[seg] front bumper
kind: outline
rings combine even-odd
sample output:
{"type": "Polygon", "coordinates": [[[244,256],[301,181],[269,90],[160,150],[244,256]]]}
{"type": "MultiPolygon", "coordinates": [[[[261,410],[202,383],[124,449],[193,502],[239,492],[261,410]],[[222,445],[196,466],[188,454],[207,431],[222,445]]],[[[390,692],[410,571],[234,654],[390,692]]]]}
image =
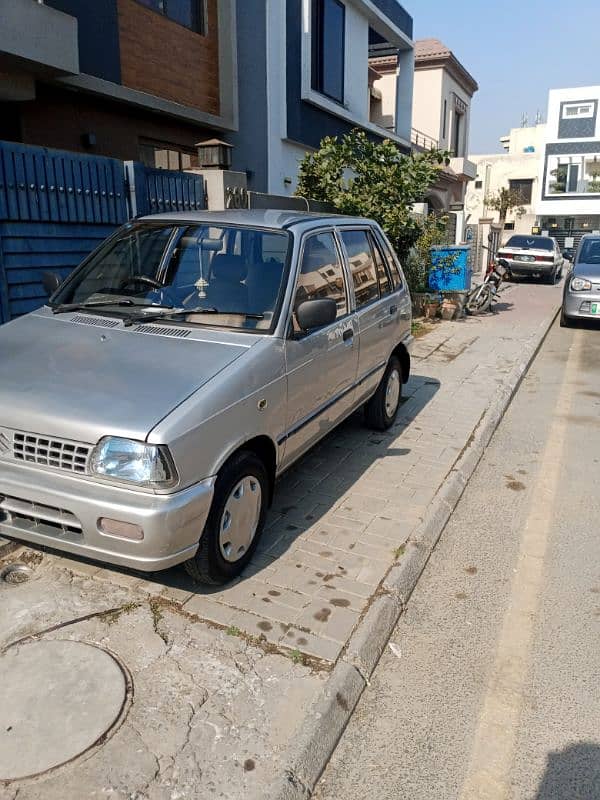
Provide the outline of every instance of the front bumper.
{"type": "Polygon", "coordinates": [[[564,295],[563,302],[563,312],[566,317],[571,318],[581,318],[594,319],[600,321],[600,313],[593,314],[592,308],[594,305],[600,310],[600,292],[591,290],[585,291],[574,292],[567,290],[564,295]]]}
{"type": "Polygon", "coordinates": [[[210,478],[181,491],[166,495],[152,494],[81,479],[8,461],[0,461],[0,536],[26,541],[104,562],[145,571],[161,570],[182,562],[195,554],[211,506],[215,478],[210,478]],[[138,541],[105,534],[98,528],[98,520],[103,517],[138,525],[143,529],[143,539],[138,541]]]}

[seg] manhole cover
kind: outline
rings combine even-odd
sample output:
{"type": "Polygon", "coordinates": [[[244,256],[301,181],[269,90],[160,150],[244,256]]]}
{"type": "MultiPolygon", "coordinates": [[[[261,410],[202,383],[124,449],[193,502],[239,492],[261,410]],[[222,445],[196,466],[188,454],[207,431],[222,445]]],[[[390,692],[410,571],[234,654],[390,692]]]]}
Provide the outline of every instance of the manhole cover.
{"type": "Polygon", "coordinates": [[[0,781],[34,776],[65,763],[86,751],[113,728],[122,715],[129,693],[129,683],[122,668],[112,655],[99,647],[75,641],[34,641],[11,649],[0,657],[0,684],[2,695],[0,706],[0,781]]]}
{"type": "Polygon", "coordinates": [[[15,563],[7,566],[0,572],[0,579],[8,584],[14,585],[23,583],[27,581],[32,577],[33,573],[32,569],[25,564],[19,563],[15,563]]]}

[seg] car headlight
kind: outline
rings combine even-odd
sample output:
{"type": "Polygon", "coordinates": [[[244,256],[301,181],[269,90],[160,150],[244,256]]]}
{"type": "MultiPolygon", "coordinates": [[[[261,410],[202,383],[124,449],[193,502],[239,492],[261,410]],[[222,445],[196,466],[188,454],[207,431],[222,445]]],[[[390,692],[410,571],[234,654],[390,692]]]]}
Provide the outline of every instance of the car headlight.
{"type": "Polygon", "coordinates": [[[89,467],[92,474],[113,480],[136,484],[141,487],[159,489],[164,489],[174,486],[178,479],[171,455],[165,446],[147,444],[143,442],[116,437],[104,437],[95,447],[90,458],[89,467]]]}
{"type": "Polygon", "coordinates": [[[574,277],[571,282],[570,286],[571,290],[575,291],[579,291],[590,290],[592,287],[591,281],[577,277],[574,277]]]}

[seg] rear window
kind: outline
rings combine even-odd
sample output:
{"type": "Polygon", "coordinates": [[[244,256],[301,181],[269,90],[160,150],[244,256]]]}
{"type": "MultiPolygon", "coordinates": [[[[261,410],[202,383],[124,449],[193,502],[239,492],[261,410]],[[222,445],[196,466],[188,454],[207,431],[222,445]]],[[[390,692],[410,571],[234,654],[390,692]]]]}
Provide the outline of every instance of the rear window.
{"type": "Polygon", "coordinates": [[[596,264],[600,264],[600,238],[596,239],[588,239],[583,241],[578,259],[578,263],[596,264]]]}
{"type": "Polygon", "coordinates": [[[505,247],[524,249],[538,249],[552,251],[554,248],[554,243],[551,238],[538,236],[534,236],[514,235],[508,240],[505,247]]]}

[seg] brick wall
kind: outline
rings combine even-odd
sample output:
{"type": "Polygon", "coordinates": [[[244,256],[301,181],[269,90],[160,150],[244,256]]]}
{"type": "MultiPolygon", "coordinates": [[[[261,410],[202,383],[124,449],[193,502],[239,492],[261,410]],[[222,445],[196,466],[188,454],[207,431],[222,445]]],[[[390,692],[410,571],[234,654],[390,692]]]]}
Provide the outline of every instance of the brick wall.
{"type": "Polygon", "coordinates": [[[123,85],[209,113],[219,115],[219,94],[217,12],[217,0],[207,0],[207,36],[202,36],[170,20],[132,0],[118,0],[119,29],[121,61],[121,79],[123,85]]]}

